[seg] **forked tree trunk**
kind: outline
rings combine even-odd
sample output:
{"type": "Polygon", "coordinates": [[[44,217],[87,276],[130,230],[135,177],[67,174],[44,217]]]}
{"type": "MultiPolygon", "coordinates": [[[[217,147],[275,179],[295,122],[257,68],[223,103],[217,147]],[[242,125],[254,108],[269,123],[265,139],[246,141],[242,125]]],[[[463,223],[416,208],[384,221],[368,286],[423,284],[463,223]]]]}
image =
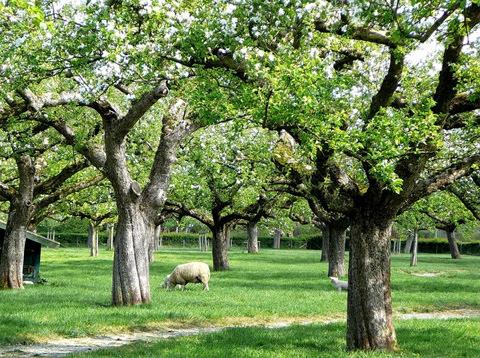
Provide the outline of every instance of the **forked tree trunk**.
{"type": "Polygon", "coordinates": [[[396,346],[396,336],[392,321],[391,289],[390,284],[390,240],[392,220],[383,220],[376,224],[375,217],[359,214],[352,222],[352,238],[350,244],[349,279],[347,317],[347,349],[352,350],[394,350],[396,346]]]}
{"type": "Polygon", "coordinates": [[[215,271],[223,271],[229,269],[228,248],[228,236],[229,228],[226,226],[216,226],[211,229],[212,233],[212,247],[213,265],[215,271]]]}
{"type": "Polygon", "coordinates": [[[456,241],[456,237],[455,230],[449,229],[451,230],[446,230],[447,232],[447,237],[450,249],[452,259],[460,259],[461,257],[460,250],[459,252],[458,246],[456,241]]]}
{"type": "Polygon", "coordinates": [[[151,302],[150,301],[149,268],[148,255],[148,249],[149,243],[154,234],[154,225],[153,220],[148,220],[137,205],[133,203],[124,203],[118,206],[119,210],[119,214],[115,242],[113,274],[112,301],[114,305],[131,305],[151,302]]]}
{"type": "Polygon", "coordinates": [[[335,277],[339,278],[345,274],[344,269],[345,244],[346,236],[346,227],[343,226],[329,225],[329,236],[328,246],[329,250],[328,255],[328,260],[329,264],[328,271],[328,277],[335,277]]]}
{"type": "Polygon", "coordinates": [[[247,243],[248,249],[248,253],[258,253],[258,227],[256,222],[248,222],[247,226],[248,244],[247,243]]]}
{"type": "Polygon", "coordinates": [[[321,257],[320,261],[323,262],[328,261],[328,257],[329,239],[330,232],[329,227],[326,223],[324,227],[322,230],[322,246],[321,257]]]}
{"type": "Polygon", "coordinates": [[[413,236],[412,249],[411,253],[410,266],[416,266],[417,264],[418,245],[418,231],[416,230],[414,230],[413,236]]]}

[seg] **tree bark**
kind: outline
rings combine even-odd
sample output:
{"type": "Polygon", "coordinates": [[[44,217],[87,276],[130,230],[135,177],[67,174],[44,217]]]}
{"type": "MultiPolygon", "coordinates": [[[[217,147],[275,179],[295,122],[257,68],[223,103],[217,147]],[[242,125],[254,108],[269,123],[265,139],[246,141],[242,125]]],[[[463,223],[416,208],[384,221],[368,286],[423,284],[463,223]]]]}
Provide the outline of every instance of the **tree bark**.
{"type": "Polygon", "coordinates": [[[329,237],[328,246],[329,250],[328,255],[328,260],[329,264],[328,271],[328,277],[335,277],[340,278],[345,274],[344,269],[345,244],[346,236],[346,227],[342,225],[337,226],[335,225],[329,225],[329,237]]]}
{"type": "Polygon", "coordinates": [[[155,228],[154,241],[154,249],[155,251],[159,251],[161,247],[161,237],[162,227],[161,225],[157,225],[155,228]]]}
{"type": "Polygon", "coordinates": [[[352,238],[350,244],[349,277],[347,319],[347,349],[352,350],[360,349],[365,350],[396,350],[396,336],[392,321],[391,289],[390,284],[390,239],[392,220],[377,219],[368,213],[357,214],[352,221],[352,238]]]}
{"type": "Polygon", "coordinates": [[[407,238],[406,243],[404,249],[404,253],[410,253],[412,247],[412,243],[414,239],[413,233],[412,235],[411,235],[407,238]]]}
{"type": "Polygon", "coordinates": [[[411,254],[410,266],[416,266],[417,264],[418,245],[418,231],[416,230],[414,230],[413,237],[412,249],[411,254]]]}
{"type": "Polygon", "coordinates": [[[150,301],[149,268],[148,255],[148,246],[154,234],[154,226],[153,219],[148,219],[136,203],[123,203],[119,208],[119,214],[115,242],[113,274],[112,301],[114,305],[131,305],[151,302],[150,301]]]}
{"type": "Polygon", "coordinates": [[[328,261],[328,252],[329,240],[330,232],[328,224],[325,224],[324,228],[322,230],[322,245],[321,256],[320,261],[323,262],[328,261]]]}
{"type": "Polygon", "coordinates": [[[2,250],[2,256],[0,259],[0,288],[5,289],[18,289],[23,288],[23,270],[24,256],[26,237],[26,228],[27,222],[18,218],[17,210],[9,211],[2,250]]]}
{"type": "Polygon", "coordinates": [[[23,270],[24,256],[26,237],[26,231],[34,211],[33,199],[35,170],[33,160],[28,156],[23,156],[16,159],[20,181],[18,190],[10,202],[8,217],[4,238],[0,260],[0,289],[19,289],[23,288],[23,270]]]}
{"type": "Polygon", "coordinates": [[[456,237],[455,230],[449,229],[451,230],[446,230],[447,232],[447,237],[451,253],[452,260],[453,259],[460,259],[461,257],[456,240],[456,237]]]}
{"type": "Polygon", "coordinates": [[[150,238],[148,246],[148,253],[149,263],[155,262],[154,261],[154,254],[156,250],[156,246],[158,239],[158,229],[157,231],[158,226],[155,226],[152,237],[150,238]]]}
{"type": "Polygon", "coordinates": [[[96,226],[92,223],[90,223],[89,228],[90,248],[90,256],[95,257],[99,256],[98,255],[98,227],[96,226]]]}
{"type": "Polygon", "coordinates": [[[114,226],[113,224],[109,224],[108,227],[108,232],[107,245],[107,249],[108,251],[112,251],[114,247],[114,226]]]}
{"type": "Polygon", "coordinates": [[[91,223],[89,223],[88,230],[87,243],[87,247],[91,250],[93,242],[93,227],[91,223]]]}
{"type": "Polygon", "coordinates": [[[281,245],[281,241],[282,231],[279,229],[275,229],[274,232],[274,241],[273,248],[276,249],[280,249],[281,245]]]}
{"type": "Polygon", "coordinates": [[[229,235],[228,234],[229,229],[226,225],[224,226],[215,226],[211,228],[212,234],[212,247],[213,265],[215,271],[223,271],[229,269],[228,248],[228,244],[227,240],[229,235]]]}
{"type": "Polygon", "coordinates": [[[248,253],[258,253],[258,227],[256,222],[248,222],[247,226],[248,242],[248,253]]]}

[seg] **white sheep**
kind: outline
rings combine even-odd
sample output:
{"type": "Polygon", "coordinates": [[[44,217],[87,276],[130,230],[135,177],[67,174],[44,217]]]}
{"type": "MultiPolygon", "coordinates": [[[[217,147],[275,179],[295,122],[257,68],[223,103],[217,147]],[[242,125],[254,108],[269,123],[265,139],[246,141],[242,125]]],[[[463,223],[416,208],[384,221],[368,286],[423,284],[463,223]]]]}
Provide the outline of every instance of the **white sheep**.
{"type": "Polygon", "coordinates": [[[340,291],[343,289],[348,290],[348,282],[346,281],[342,281],[335,277],[329,277],[331,281],[331,282],[335,288],[339,291],[340,291]]]}
{"type": "Polygon", "coordinates": [[[162,286],[162,288],[170,289],[176,287],[178,284],[183,290],[187,283],[202,283],[204,287],[204,290],[208,291],[209,289],[208,283],[210,278],[210,272],[209,267],[207,264],[200,262],[191,262],[176,266],[174,270],[168,275],[166,277],[162,286]]]}

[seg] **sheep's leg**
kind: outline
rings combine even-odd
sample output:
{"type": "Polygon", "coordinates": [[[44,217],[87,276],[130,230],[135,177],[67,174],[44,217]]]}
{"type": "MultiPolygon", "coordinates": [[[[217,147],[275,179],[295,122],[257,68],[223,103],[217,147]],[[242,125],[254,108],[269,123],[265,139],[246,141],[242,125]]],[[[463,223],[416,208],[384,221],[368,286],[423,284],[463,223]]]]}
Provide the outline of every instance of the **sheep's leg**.
{"type": "Polygon", "coordinates": [[[203,283],[204,287],[203,290],[208,291],[209,291],[209,288],[208,283],[203,283]]]}

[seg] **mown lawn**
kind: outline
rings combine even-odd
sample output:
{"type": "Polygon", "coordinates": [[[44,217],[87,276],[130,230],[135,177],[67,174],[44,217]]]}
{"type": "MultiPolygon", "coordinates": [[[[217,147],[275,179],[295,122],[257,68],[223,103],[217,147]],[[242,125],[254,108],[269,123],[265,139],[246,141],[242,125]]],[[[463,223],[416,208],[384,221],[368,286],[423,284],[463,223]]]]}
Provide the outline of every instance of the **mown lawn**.
{"type": "MultiPolygon", "coordinates": [[[[0,344],[40,341],[58,336],[71,337],[94,335],[102,333],[167,327],[200,326],[215,324],[227,325],[277,320],[283,318],[307,318],[329,316],[343,317],[346,310],[346,292],[339,293],[334,290],[326,277],[327,265],[319,262],[319,252],[300,250],[265,250],[260,254],[251,256],[239,251],[231,252],[231,271],[212,274],[209,292],[202,292],[200,285],[192,286],[185,291],[165,291],[159,288],[164,277],[176,264],[196,260],[211,262],[211,254],[192,251],[167,249],[158,253],[151,269],[152,303],[144,306],[116,308],[110,306],[112,253],[101,250],[100,257],[90,258],[86,249],[71,249],[45,249],[42,259],[42,274],[49,282],[44,285],[28,286],[23,291],[0,291],[0,344]]],[[[443,310],[457,308],[480,308],[480,257],[467,256],[455,262],[446,255],[432,255],[420,254],[418,267],[410,269],[407,255],[394,256],[392,274],[393,298],[395,312],[426,311],[443,310]],[[435,277],[415,277],[410,272],[437,272],[442,275],[435,277]]],[[[328,328],[336,330],[343,343],[343,327],[333,325],[328,328]]],[[[206,338],[194,337],[193,341],[206,338]]],[[[301,327],[307,331],[314,329],[301,327]]]]}

